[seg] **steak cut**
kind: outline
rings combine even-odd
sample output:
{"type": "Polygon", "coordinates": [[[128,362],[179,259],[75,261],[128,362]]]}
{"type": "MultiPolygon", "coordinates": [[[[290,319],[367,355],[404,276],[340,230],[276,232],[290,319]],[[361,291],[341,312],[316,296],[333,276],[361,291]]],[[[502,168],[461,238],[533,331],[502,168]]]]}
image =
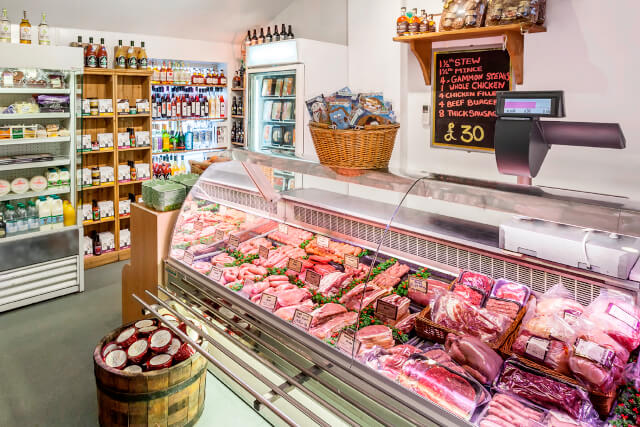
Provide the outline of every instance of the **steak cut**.
{"type": "Polygon", "coordinates": [[[336,316],[347,312],[346,308],[339,304],[331,303],[327,303],[311,312],[313,318],[311,322],[311,327],[313,328],[323,323],[336,316]]]}
{"type": "Polygon", "coordinates": [[[326,339],[343,328],[355,324],[358,318],[358,313],[352,312],[347,312],[336,316],[314,328],[309,329],[309,333],[322,340],[326,339]]]}

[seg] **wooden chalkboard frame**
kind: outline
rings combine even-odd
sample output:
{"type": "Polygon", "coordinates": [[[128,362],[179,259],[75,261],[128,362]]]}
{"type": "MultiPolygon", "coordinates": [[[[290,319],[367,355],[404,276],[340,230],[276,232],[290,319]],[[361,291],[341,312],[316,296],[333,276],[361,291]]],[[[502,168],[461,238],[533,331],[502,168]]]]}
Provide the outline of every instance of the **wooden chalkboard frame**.
{"type": "MultiPolygon", "coordinates": [[[[458,144],[449,144],[435,141],[436,111],[436,85],[433,83],[436,77],[437,57],[438,54],[491,51],[504,50],[503,45],[489,45],[476,48],[465,47],[457,48],[449,48],[435,49],[432,51],[431,72],[432,79],[431,92],[431,115],[430,138],[430,148],[457,150],[471,152],[478,152],[491,154],[495,152],[494,148],[473,147],[465,146],[458,144]]],[[[510,55],[509,60],[509,71],[510,75],[509,84],[509,90],[513,90],[514,82],[514,71],[512,59],[510,55]]]]}

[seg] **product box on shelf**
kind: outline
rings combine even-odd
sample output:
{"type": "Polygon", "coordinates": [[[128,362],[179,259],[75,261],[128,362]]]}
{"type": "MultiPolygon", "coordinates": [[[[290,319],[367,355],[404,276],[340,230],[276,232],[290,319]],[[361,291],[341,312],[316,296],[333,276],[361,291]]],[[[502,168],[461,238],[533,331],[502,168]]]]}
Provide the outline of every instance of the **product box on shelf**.
{"type": "MultiPolygon", "coordinates": [[[[86,203],[82,205],[82,221],[91,221],[92,219],[92,206],[90,203],[86,203]]],[[[85,236],[85,238],[89,238],[87,237],[85,236]]]]}
{"type": "Polygon", "coordinates": [[[128,132],[119,132],[118,135],[118,148],[129,148],[130,146],[130,137],[128,132]]]}
{"type": "Polygon", "coordinates": [[[149,100],[147,99],[136,99],[136,107],[138,114],[146,113],[150,113],[149,100]]]}
{"type": "Polygon", "coordinates": [[[102,134],[97,134],[97,140],[99,145],[99,149],[102,150],[108,150],[113,149],[113,134],[111,133],[100,133],[102,134]]]}
{"type": "Polygon", "coordinates": [[[109,166],[100,166],[100,182],[101,184],[110,183],[114,182],[114,172],[113,167],[109,166]]]}
{"type": "Polygon", "coordinates": [[[90,237],[86,236],[83,236],[83,254],[86,256],[90,255],[89,256],[93,254],[93,243],[90,237]]]}
{"type": "Polygon", "coordinates": [[[92,147],[91,136],[90,134],[86,134],[81,136],[81,148],[80,146],[81,151],[91,151],[92,147]]]}
{"type": "Polygon", "coordinates": [[[137,180],[151,179],[150,178],[150,167],[148,163],[137,163],[135,165],[137,180]]]}
{"type": "Polygon", "coordinates": [[[91,169],[87,168],[83,168],[82,170],[81,181],[81,186],[91,186],[92,182],[91,169]]]}
{"type": "Polygon", "coordinates": [[[148,131],[136,131],[135,134],[136,142],[136,146],[139,147],[146,147],[150,146],[150,136],[148,131]]]}
{"type": "Polygon", "coordinates": [[[131,211],[131,203],[129,199],[119,200],[119,215],[121,216],[125,216],[130,215],[131,211]]]}
{"type": "Polygon", "coordinates": [[[109,116],[113,115],[113,103],[112,99],[98,99],[98,114],[101,116],[109,116]]]}
{"type": "Polygon", "coordinates": [[[130,247],[131,243],[131,238],[129,229],[122,229],[121,228],[119,238],[120,236],[120,241],[119,243],[120,249],[124,249],[130,247]]]}
{"type": "Polygon", "coordinates": [[[125,164],[119,164],[118,167],[118,180],[119,182],[123,182],[130,181],[131,179],[131,171],[129,165],[125,164]]]}
{"type": "Polygon", "coordinates": [[[102,233],[98,233],[98,237],[99,237],[103,253],[115,250],[115,237],[113,233],[109,232],[100,232],[102,233]]]}
{"type": "Polygon", "coordinates": [[[129,114],[130,107],[128,99],[118,99],[117,102],[117,110],[118,114],[129,114]]]}
{"type": "Polygon", "coordinates": [[[103,201],[99,201],[98,203],[98,207],[100,211],[100,218],[110,218],[114,217],[114,204],[113,200],[107,200],[103,201]]]}
{"type": "Polygon", "coordinates": [[[86,116],[92,115],[91,114],[91,100],[89,99],[84,99],[82,100],[81,109],[81,115],[86,116]]]}

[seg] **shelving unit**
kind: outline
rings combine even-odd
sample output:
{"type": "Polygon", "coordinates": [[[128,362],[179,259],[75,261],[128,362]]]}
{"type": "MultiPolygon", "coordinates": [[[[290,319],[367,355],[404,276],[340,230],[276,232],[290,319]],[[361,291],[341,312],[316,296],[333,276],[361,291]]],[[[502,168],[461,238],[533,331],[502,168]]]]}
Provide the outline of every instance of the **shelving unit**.
{"type": "Polygon", "coordinates": [[[412,52],[416,57],[421,67],[426,86],[431,85],[432,43],[437,42],[472,39],[499,36],[504,36],[506,47],[509,53],[516,83],[523,84],[524,76],[524,68],[523,64],[524,54],[524,35],[528,33],[535,33],[546,32],[545,26],[518,24],[509,24],[511,25],[491,26],[439,32],[424,33],[413,35],[393,37],[393,41],[408,43],[412,52]]]}
{"type": "MultiPolygon", "coordinates": [[[[136,131],[148,131],[151,138],[151,113],[140,113],[138,114],[116,114],[112,116],[88,116],[92,119],[83,122],[83,134],[91,134],[94,141],[98,133],[113,133],[114,150],[82,152],[84,167],[105,166],[113,166],[115,182],[93,187],[87,187],[80,189],[84,196],[83,203],[91,203],[91,200],[113,200],[115,217],[98,221],[83,222],[85,235],[89,235],[94,230],[98,232],[109,231],[114,234],[116,250],[97,256],[85,256],[85,270],[128,258],[129,249],[119,250],[119,238],[120,230],[128,227],[128,218],[118,217],[120,199],[127,199],[129,193],[133,193],[137,200],[141,194],[141,181],[122,183],[117,182],[118,165],[132,161],[136,163],[148,163],[152,168],[151,146],[118,149],[117,136],[119,132],[126,132],[126,128],[132,128],[136,131]],[[125,184],[131,185],[125,190],[120,188],[125,184]]],[[[111,98],[115,110],[118,99],[127,99],[134,104],[137,99],[151,99],[151,70],[90,69],[86,69],[83,84],[84,98],[111,98]]]]}

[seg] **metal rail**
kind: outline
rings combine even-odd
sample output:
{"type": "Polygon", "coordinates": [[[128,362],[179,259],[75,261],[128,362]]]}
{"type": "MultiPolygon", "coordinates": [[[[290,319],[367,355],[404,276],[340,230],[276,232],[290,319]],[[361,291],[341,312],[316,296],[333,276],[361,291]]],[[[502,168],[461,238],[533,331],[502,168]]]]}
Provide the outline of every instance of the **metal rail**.
{"type": "Polygon", "coordinates": [[[244,369],[250,373],[261,382],[268,386],[273,391],[318,424],[325,427],[331,426],[298,401],[282,390],[275,384],[247,363],[236,356],[233,353],[222,346],[204,331],[187,319],[185,318],[159,298],[147,290],[146,293],[190,328],[195,330],[212,345],[244,369]]]}
{"type": "MultiPolygon", "coordinates": [[[[163,316],[136,295],[132,293],[132,297],[138,301],[143,307],[151,313],[168,328],[179,337],[189,344],[211,363],[220,370],[237,384],[250,394],[257,400],[268,408],[286,424],[293,427],[298,425],[292,419],[266,399],[259,393],[253,389],[241,379],[234,374],[193,340],[176,327],[165,320],[163,316]]],[[[199,330],[197,327],[193,329],[199,330]]]]}
{"type": "MultiPolygon", "coordinates": [[[[385,420],[371,411],[359,401],[342,392],[339,388],[333,386],[322,379],[314,372],[310,369],[295,363],[287,359],[280,351],[251,331],[237,326],[233,320],[228,318],[219,311],[211,312],[217,319],[222,321],[237,332],[248,336],[255,342],[281,358],[308,377],[316,381],[328,390],[341,398],[376,421],[383,425],[389,425],[385,420]]],[[[210,310],[211,308],[203,301],[192,293],[175,284],[170,285],[176,288],[182,293],[184,297],[197,304],[210,310]]],[[[225,308],[232,312],[243,321],[248,322],[246,318],[225,306],[225,308]]],[[[168,294],[167,291],[159,287],[163,293],[168,294]]],[[[305,358],[311,363],[315,362],[305,358]]],[[[274,365],[271,361],[269,365],[274,365]]]]}

